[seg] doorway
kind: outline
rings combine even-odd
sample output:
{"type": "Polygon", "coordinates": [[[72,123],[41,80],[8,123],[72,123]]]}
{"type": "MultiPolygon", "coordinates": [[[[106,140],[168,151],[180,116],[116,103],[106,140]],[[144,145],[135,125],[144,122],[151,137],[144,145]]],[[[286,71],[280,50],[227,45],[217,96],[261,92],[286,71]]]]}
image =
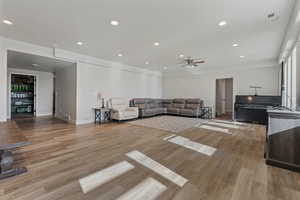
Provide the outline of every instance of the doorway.
{"type": "Polygon", "coordinates": [[[10,93],[11,101],[11,118],[14,119],[19,118],[34,117],[35,115],[35,100],[36,94],[35,90],[36,86],[36,77],[31,75],[19,74],[11,74],[11,95],[10,93]]]}
{"type": "Polygon", "coordinates": [[[7,106],[7,118],[17,120],[18,122],[22,121],[39,120],[36,118],[48,118],[50,119],[54,117],[63,119],[64,120],[71,118],[72,122],[76,120],[76,63],[55,59],[57,58],[47,57],[10,50],[7,50],[7,102],[9,102],[7,106]]]}
{"type": "Polygon", "coordinates": [[[226,78],[224,79],[217,79],[216,82],[216,117],[219,118],[227,120],[232,120],[233,116],[233,78],[226,78]]]}

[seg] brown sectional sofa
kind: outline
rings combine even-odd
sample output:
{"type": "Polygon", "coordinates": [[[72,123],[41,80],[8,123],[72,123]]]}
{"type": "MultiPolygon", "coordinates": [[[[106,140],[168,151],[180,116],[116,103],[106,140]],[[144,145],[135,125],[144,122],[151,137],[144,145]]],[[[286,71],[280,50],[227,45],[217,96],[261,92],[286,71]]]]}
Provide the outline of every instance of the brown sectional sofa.
{"type": "Polygon", "coordinates": [[[185,116],[194,117],[199,117],[200,113],[200,108],[203,107],[203,101],[200,99],[160,99],[142,98],[138,98],[136,99],[132,99],[130,103],[131,106],[140,108],[139,109],[139,117],[143,118],[144,117],[148,117],[163,114],[168,114],[185,116]]]}

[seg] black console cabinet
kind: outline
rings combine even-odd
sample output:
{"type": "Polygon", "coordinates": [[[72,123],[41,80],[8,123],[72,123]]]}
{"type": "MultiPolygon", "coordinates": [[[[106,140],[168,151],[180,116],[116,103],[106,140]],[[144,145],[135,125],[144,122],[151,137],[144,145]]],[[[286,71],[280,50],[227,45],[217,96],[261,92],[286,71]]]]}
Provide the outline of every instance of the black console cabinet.
{"type": "Polygon", "coordinates": [[[234,115],[236,121],[247,122],[249,122],[261,124],[267,124],[268,120],[267,108],[268,109],[269,109],[273,107],[280,107],[281,105],[281,96],[261,96],[241,95],[237,95],[235,101],[234,111],[235,111],[234,115]]]}

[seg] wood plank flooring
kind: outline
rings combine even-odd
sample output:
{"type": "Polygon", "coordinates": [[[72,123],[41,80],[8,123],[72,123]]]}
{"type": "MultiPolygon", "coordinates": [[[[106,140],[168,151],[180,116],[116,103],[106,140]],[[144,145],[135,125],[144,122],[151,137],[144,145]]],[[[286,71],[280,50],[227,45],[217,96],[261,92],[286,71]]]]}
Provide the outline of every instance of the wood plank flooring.
{"type": "MultiPolygon", "coordinates": [[[[108,200],[123,197],[144,187],[151,191],[153,186],[146,184],[150,177],[153,183],[157,182],[167,188],[156,198],[162,200],[245,200],[300,200],[300,174],[293,172],[265,165],[263,159],[265,127],[258,125],[247,125],[240,129],[236,128],[229,128],[230,134],[195,127],[176,134],[195,142],[200,143],[217,149],[211,157],[162,139],[173,134],[169,132],[156,129],[137,126],[126,123],[114,123],[102,125],[91,125],[74,126],[55,119],[40,118],[38,119],[27,119],[0,123],[0,134],[5,131],[13,132],[21,131],[32,144],[14,151],[16,165],[28,167],[28,173],[9,179],[0,181],[0,200],[55,200],[59,199],[68,200],[108,200]],[[78,180],[119,163],[127,160],[134,168],[84,194],[78,180]],[[125,155],[133,151],[138,151],[148,156],[152,159],[188,180],[182,188],[157,173],[125,155]]],[[[152,199],[151,195],[146,198],[152,199]]]]}

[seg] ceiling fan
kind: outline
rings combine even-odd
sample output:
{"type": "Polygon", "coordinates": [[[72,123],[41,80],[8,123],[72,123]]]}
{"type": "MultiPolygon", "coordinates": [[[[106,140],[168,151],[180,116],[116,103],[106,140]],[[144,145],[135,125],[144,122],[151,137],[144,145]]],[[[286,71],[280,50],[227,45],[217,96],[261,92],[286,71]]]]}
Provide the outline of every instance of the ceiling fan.
{"type": "Polygon", "coordinates": [[[195,59],[189,56],[190,57],[183,58],[181,62],[178,64],[182,64],[182,67],[187,67],[191,68],[198,67],[198,64],[202,64],[206,62],[204,60],[199,58],[197,59],[195,59]]]}

